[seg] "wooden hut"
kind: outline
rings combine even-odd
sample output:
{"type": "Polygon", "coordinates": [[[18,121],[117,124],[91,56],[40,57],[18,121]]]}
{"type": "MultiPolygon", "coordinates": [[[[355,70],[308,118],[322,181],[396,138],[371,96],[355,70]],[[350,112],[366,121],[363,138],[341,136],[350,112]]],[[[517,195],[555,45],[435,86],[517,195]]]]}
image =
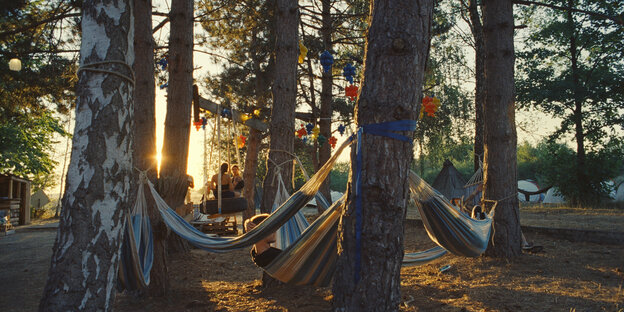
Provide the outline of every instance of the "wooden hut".
{"type": "Polygon", "coordinates": [[[10,215],[10,223],[22,225],[30,224],[30,215],[31,181],[23,178],[8,174],[0,174],[0,210],[7,210],[7,215],[10,215]]]}

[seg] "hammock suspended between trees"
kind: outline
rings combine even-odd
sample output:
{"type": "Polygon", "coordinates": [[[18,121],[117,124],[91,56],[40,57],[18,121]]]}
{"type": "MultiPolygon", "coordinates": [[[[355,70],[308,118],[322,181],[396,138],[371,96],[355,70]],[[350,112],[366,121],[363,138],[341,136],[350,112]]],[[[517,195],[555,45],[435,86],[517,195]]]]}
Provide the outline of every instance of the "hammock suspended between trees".
{"type": "MultiPolygon", "coordinates": [[[[486,249],[490,234],[492,211],[485,220],[475,220],[455,208],[441,195],[414,173],[410,171],[410,187],[429,237],[439,246],[420,252],[404,254],[404,265],[423,264],[442,256],[448,251],[457,255],[473,257],[478,256],[486,249]]],[[[320,286],[328,285],[334,272],[337,255],[337,226],[346,198],[346,194],[328,209],[273,261],[264,269],[268,274],[283,282],[295,284],[310,284],[320,286]]],[[[200,232],[172,210],[158,194],[150,181],[146,181],[164,221],[172,230],[195,246],[213,252],[224,252],[251,246],[279,229],[304,207],[315,195],[323,182],[329,174],[341,152],[354,141],[353,137],[346,141],[317,173],[268,217],[252,230],[238,237],[226,238],[200,232]]]]}
{"type": "Polygon", "coordinates": [[[140,178],[142,182],[138,189],[136,202],[131,213],[126,214],[126,224],[123,244],[122,246],[118,276],[118,288],[120,292],[125,289],[130,290],[135,290],[142,289],[148,286],[150,281],[150,271],[153,264],[153,237],[151,225],[146,207],[147,207],[143,186],[148,177],[142,172],[140,178]]]}

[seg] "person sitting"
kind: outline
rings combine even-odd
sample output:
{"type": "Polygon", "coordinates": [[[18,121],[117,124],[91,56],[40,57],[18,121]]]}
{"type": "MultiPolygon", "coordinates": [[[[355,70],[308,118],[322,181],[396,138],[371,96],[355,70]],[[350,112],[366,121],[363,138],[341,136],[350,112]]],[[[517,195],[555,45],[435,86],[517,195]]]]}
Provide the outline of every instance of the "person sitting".
{"type": "MultiPolygon", "coordinates": [[[[273,233],[268,236],[255,244],[253,246],[250,251],[253,262],[260,267],[265,267],[273,261],[283,250],[270,246],[276,241],[276,233],[273,233]]],[[[244,225],[246,232],[250,231],[267,218],[270,215],[265,213],[263,214],[258,214],[247,220],[246,220],[244,225]]]]}
{"type": "MultiPolygon", "coordinates": [[[[221,198],[233,198],[235,194],[234,193],[234,185],[232,184],[232,180],[228,172],[229,165],[227,163],[223,163],[220,168],[221,180],[221,198]]],[[[218,198],[218,183],[219,174],[214,174],[210,182],[209,189],[213,191],[213,195],[218,198]]]]}
{"type": "Polygon", "coordinates": [[[233,165],[231,170],[232,172],[232,183],[234,186],[234,191],[237,197],[238,196],[242,196],[242,192],[244,185],[244,181],[240,173],[240,169],[237,165],[233,165]]]}

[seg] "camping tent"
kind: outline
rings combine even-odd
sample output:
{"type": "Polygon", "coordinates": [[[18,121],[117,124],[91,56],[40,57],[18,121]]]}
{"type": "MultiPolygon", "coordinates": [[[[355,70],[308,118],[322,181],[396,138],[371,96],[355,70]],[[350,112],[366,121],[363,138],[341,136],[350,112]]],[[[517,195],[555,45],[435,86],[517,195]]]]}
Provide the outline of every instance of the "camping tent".
{"type": "MultiPolygon", "coordinates": [[[[539,187],[536,182],[535,182],[531,180],[519,180],[518,183],[518,188],[522,190],[530,192],[534,192],[539,190],[539,187]]],[[[543,194],[539,194],[537,195],[530,195],[529,198],[528,202],[540,202],[543,198],[543,194]]],[[[521,202],[527,202],[525,195],[519,192],[518,193],[518,197],[521,202]]]]}
{"type": "MultiPolygon", "coordinates": [[[[465,189],[466,181],[462,175],[454,166],[451,161],[447,159],[445,161],[442,169],[433,182],[432,186],[448,199],[461,198],[467,198],[477,187],[477,185],[470,186],[465,189]]],[[[471,205],[477,205],[480,200],[480,196],[475,196],[471,205]]]]}
{"type": "Polygon", "coordinates": [[[543,200],[543,203],[550,204],[560,204],[565,202],[564,198],[559,191],[559,189],[555,187],[551,187],[547,192],[543,200]]]}

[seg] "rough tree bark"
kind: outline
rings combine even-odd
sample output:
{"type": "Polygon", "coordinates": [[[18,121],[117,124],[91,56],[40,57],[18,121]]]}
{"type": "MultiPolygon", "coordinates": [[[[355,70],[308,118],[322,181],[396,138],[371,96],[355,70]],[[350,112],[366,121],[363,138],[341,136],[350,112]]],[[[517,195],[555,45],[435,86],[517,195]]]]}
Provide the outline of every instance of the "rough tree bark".
{"type": "MultiPolygon", "coordinates": [[[[403,222],[409,197],[408,173],[413,156],[412,144],[385,137],[363,133],[362,150],[361,194],[362,198],[361,267],[359,281],[355,282],[357,252],[356,247],[356,220],[354,188],[356,149],[352,148],[351,180],[349,186],[348,210],[343,213],[339,228],[338,247],[339,256],[333,286],[335,311],[398,311],[400,300],[400,272],[403,255],[403,222]]],[[[421,100],[425,66],[428,57],[433,0],[403,2],[386,0],[371,2],[370,26],[368,31],[363,83],[356,109],[357,125],[364,125],[405,119],[416,120],[421,100]]],[[[403,135],[412,136],[412,132],[402,132],[403,135]]]]}
{"type": "Polygon", "coordinates": [[[133,85],[131,67],[134,61],[133,41],[134,31],[132,8],[130,1],[86,0],[82,7],[82,38],[80,58],[79,83],[77,87],[76,121],[73,139],[72,154],[67,177],[58,234],[54,245],[49,274],[39,311],[110,311],[114,301],[125,214],[130,208],[130,180],[132,176],[133,85]]]}
{"type": "Polygon", "coordinates": [[[483,29],[479,12],[477,6],[476,0],[469,0],[468,9],[473,37],[475,42],[475,128],[474,151],[474,171],[478,170],[480,166],[479,161],[483,161],[484,151],[484,121],[485,85],[485,51],[483,29]]]}
{"type": "Polygon", "coordinates": [[[517,136],[515,126],[514,50],[513,41],[514,22],[511,0],[485,0],[483,4],[483,27],[486,57],[485,67],[486,85],[486,100],[484,108],[485,125],[484,150],[484,198],[498,201],[494,218],[494,229],[492,238],[486,254],[491,256],[513,258],[521,253],[521,237],[517,193],[517,136]]]}
{"type": "MultiPolygon", "coordinates": [[[[331,120],[333,109],[333,97],[332,93],[333,85],[333,69],[322,73],[322,87],[320,97],[321,102],[319,126],[321,135],[328,139],[331,137],[331,120]]],[[[331,15],[331,0],[322,0],[321,33],[323,44],[326,50],[331,52],[333,48],[332,39],[333,19],[331,15]]],[[[319,149],[319,161],[318,168],[322,167],[331,157],[331,145],[326,141],[319,149]]],[[[330,185],[330,175],[322,185],[320,189],[321,193],[331,202],[330,185]]]]}
{"type": "MultiPolygon", "coordinates": [[[[172,0],[170,15],[170,31],[168,65],[169,73],[167,103],[167,113],[165,121],[164,139],[162,153],[159,187],[160,194],[170,207],[175,208],[183,204],[188,189],[187,172],[187,161],[189,149],[190,124],[193,90],[193,16],[194,2],[190,0],[172,0]]],[[[188,244],[176,235],[170,234],[168,251],[188,251],[188,244]]]]}
{"type": "MultiPolygon", "coordinates": [[[[157,178],[156,141],[154,61],[154,43],[152,33],[152,0],[134,0],[135,26],[135,62],[134,67],[136,79],[135,102],[135,135],[133,156],[134,166],[140,170],[148,170],[147,174],[150,181],[155,182],[157,178]]],[[[151,196],[147,196],[148,204],[148,212],[154,235],[154,260],[150,275],[150,283],[147,294],[158,296],[164,295],[168,286],[166,240],[168,230],[154,204],[151,196]]],[[[132,182],[139,182],[135,177],[132,182]]]]}
{"type": "MultiPolygon", "coordinates": [[[[294,117],[297,86],[296,85],[296,69],[299,51],[297,38],[299,17],[298,2],[290,0],[276,0],[276,6],[275,35],[276,39],[275,52],[274,82],[272,87],[273,103],[271,114],[269,155],[267,161],[267,173],[263,185],[261,212],[270,212],[277,189],[277,184],[274,179],[276,172],[282,175],[284,181],[290,181],[292,176],[292,164],[285,164],[278,168],[275,167],[293,158],[289,154],[280,151],[294,152],[294,117]]],[[[268,286],[273,284],[267,275],[263,274],[263,285],[268,286]]],[[[290,183],[285,183],[288,188],[290,183]]]]}
{"type": "MultiPolygon", "coordinates": [[[[569,47],[571,66],[572,89],[574,96],[574,102],[575,106],[573,114],[574,118],[575,137],[577,145],[577,153],[576,160],[577,164],[576,173],[580,189],[592,189],[588,181],[586,169],[586,154],[584,142],[585,134],[583,124],[583,95],[582,86],[580,82],[579,74],[578,59],[580,56],[578,52],[577,41],[574,18],[573,15],[574,1],[568,0],[568,8],[566,17],[568,26],[570,30],[569,47]]],[[[580,204],[580,202],[576,202],[575,204],[580,204]]]]}

